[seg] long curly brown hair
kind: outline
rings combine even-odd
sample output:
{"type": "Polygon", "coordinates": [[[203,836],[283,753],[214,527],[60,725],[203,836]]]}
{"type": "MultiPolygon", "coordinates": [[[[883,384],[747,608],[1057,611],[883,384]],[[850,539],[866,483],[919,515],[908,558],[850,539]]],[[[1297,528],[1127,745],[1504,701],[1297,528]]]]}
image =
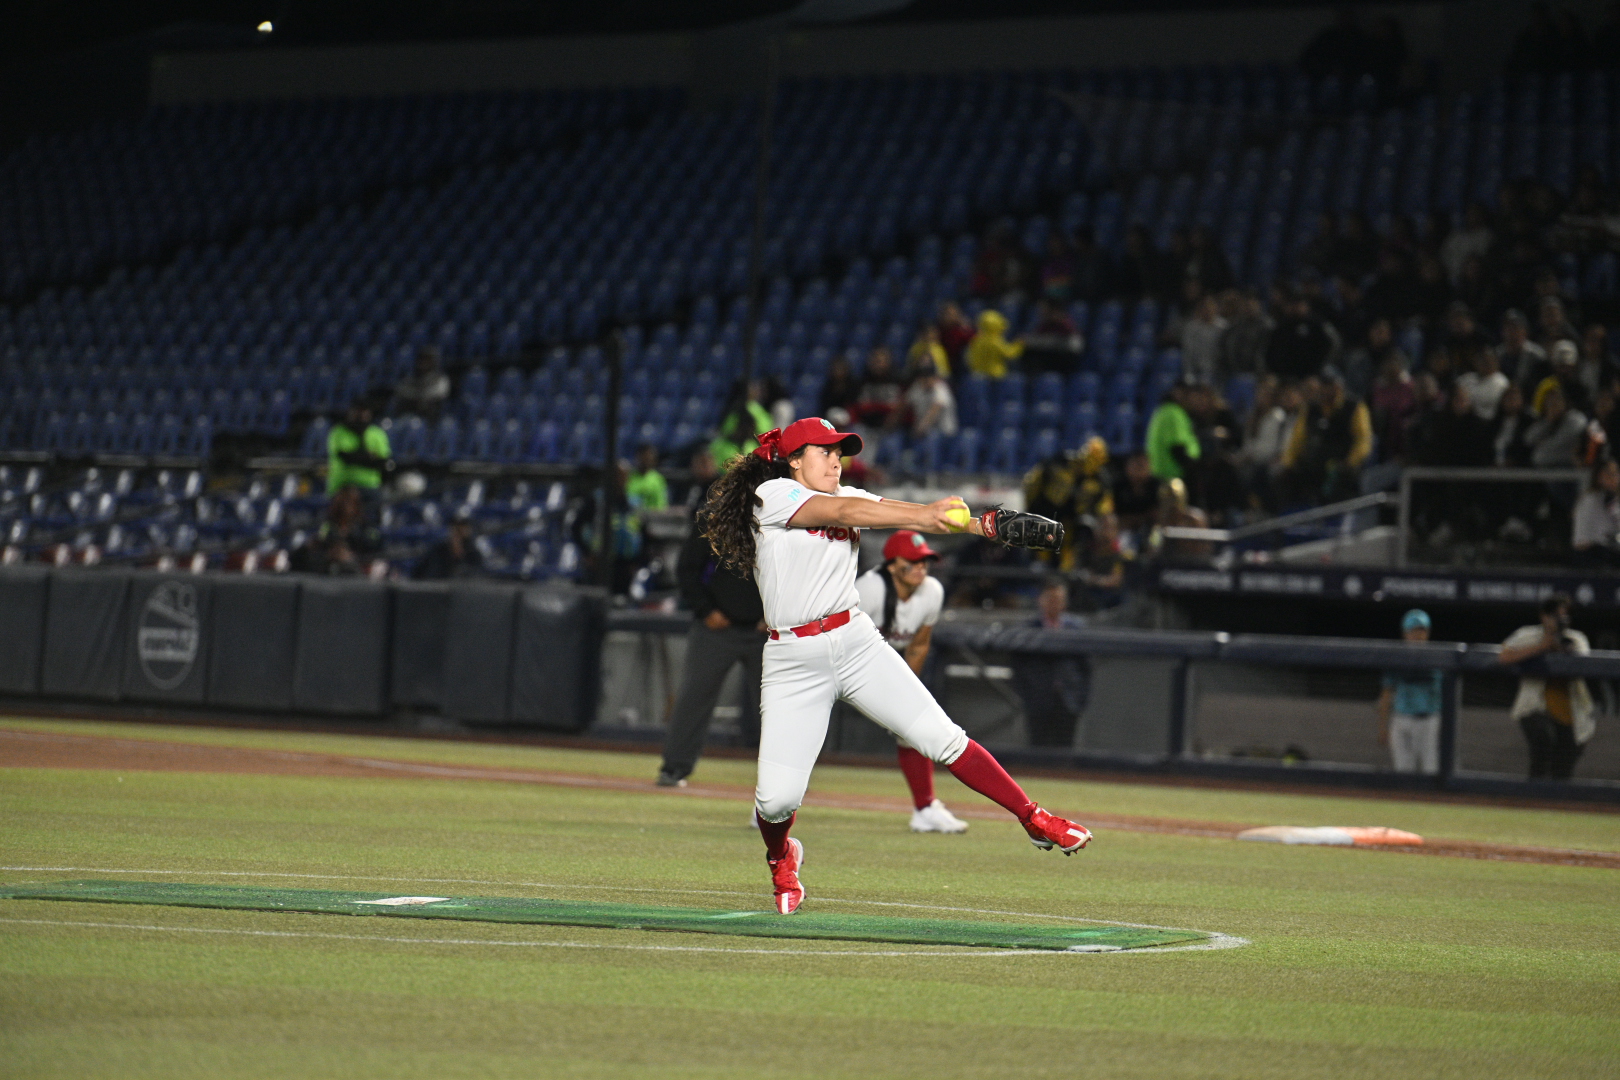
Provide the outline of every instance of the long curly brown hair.
{"type": "Polygon", "coordinates": [[[756,542],[754,530],[754,511],[763,502],[755,493],[759,485],[771,479],[792,476],[788,465],[782,459],[768,460],[749,452],[734,457],[722,475],[713,482],[705,502],[698,512],[697,525],[710,544],[719,563],[739,574],[747,575],[754,571],[756,559],[756,542]]]}

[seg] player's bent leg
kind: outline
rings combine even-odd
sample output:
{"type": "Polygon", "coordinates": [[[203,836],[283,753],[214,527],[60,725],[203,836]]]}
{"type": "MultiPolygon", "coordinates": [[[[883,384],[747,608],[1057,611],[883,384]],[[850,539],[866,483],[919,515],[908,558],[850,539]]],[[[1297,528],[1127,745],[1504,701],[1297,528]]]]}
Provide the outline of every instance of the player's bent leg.
{"type": "Polygon", "coordinates": [[[1045,812],[1033,802],[987,750],[967,736],[947,715],[898,654],[873,631],[870,639],[877,647],[864,649],[841,686],[842,696],[879,724],[928,757],[943,764],[967,786],[1002,806],[1019,819],[1035,846],[1047,849],[1057,847],[1069,855],[1090,843],[1091,834],[1081,826],[1045,812]]]}

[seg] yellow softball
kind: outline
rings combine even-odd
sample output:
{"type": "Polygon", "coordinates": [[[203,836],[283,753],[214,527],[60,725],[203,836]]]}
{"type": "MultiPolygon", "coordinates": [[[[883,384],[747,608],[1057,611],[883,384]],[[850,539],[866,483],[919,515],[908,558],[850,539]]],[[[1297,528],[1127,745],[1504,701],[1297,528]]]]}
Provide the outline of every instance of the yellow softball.
{"type": "Polygon", "coordinates": [[[946,515],[955,531],[963,531],[967,529],[972,518],[972,514],[964,501],[959,498],[955,500],[957,505],[948,510],[946,515]]]}

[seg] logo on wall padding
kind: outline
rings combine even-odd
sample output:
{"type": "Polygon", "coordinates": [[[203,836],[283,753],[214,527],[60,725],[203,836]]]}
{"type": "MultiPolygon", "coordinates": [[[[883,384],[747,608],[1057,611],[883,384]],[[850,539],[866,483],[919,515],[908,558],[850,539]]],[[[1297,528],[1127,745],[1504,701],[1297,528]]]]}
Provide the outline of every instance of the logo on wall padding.
{"type": "Polygon", "coordinates": [[[200,641],[200,622],[197,607],[197,591],[194,585],[183,582],[164,582],[153,591],[142,610],[137,631],[137,652],[142,670],[151,685],[158,689],[169,690],[179,686],[191,672],[198,654],[200,641]]]}

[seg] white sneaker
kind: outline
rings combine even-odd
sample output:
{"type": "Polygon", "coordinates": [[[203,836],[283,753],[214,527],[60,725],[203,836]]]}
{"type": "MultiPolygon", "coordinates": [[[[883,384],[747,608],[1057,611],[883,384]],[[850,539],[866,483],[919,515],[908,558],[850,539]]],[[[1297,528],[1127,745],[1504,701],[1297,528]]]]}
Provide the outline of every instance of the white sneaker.
{"type": "Polygon", "coordinates": [[[968,823],[956,817],[936,798],[927,806],[914,810],[910,823],[911,831],[921,833],[931,832],[957,834],[967,831],[968,823]]]}

